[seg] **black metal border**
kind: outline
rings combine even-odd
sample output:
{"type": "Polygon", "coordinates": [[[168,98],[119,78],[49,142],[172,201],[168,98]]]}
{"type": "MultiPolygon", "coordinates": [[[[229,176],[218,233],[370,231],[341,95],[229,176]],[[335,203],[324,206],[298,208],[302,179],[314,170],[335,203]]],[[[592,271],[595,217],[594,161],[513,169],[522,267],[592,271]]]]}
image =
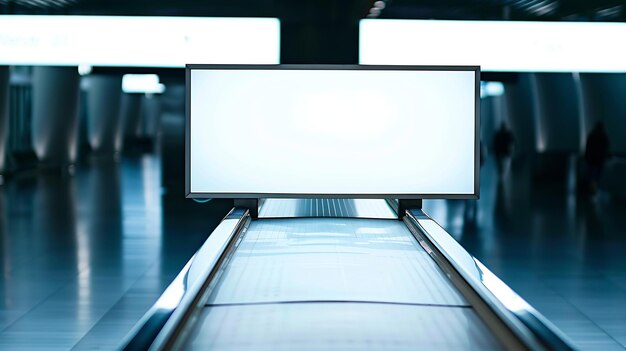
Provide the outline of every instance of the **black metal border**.
{"type": "Polygon", "coordinates": [[[186,198],[374,198],[421,199],[480,199],[480,184],[479,180],[480,170],[480,80],[480,66],[469,66],[397,65],[333,65],[309,64],[303,65],[281,64],[265,64],[259,65],[239,64],[235,65],[223,64],[186,64],[185,69],[186,83],[185,116],[185,194],[186,198]],[[321,194],[299,193],[209,193],[191,192],[190,185],[190,142],[191,120],[190,116],[191,84],[191,71],[196,69],[233,70],[383,70],[400,71],[404,70],[419,71],[475,71],[475,108],[474,159],[474,192],[466,194],[383,194],[378,193],[364,194],[321,194]]]}

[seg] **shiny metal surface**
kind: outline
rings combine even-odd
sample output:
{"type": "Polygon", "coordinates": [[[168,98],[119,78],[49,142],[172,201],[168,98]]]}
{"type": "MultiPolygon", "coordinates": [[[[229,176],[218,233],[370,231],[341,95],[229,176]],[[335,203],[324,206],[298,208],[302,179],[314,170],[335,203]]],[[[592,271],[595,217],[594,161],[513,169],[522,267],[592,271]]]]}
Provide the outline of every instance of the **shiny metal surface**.
{"type": "Polygon", "coordinates": [[[342,218],[299,218],[295,219],[262,219],[252,222],[208,303],[213,305],[226,304],[308,301],[359,301],[460,306],[468,305],[429,256],[417,243],[403,223],[397,220],[385,220],[342,218]]]}
{"type": "Polygon", "coordinates": [[[302,217],[342,217],[394,219],[398,217],[383,199],[287,199],[269,198],[264,200],[259,213],[260,218],[302,217]]]}
{"type": "Polygon", "coordinates": [[[358,303],[298,303],[234,306],[224,306],[205,308],[183,349],[196,350],[382,350],[500,350],[503,348],[486,328],[471,308],[461,307],[452,307],[358,303]]]}
{"type": "Polygon", "coordinates": [[[248,211],[240,208],[234,208],[211,234],[199,250],[190,260],[153,306],[129,334],[121,345],[124,350],[142,350],[159,343],[163,343],[174,330],[192,304],[205,282],[218,267],[218,263],[230,242],[235,239],[238,233],[249,220],[248,211]]]}
{"type": "Polygon", "coordinates": [[[536,342],[541,343],[548,350],[572,350],[573,346],[567,337],[512,290],[479,261],[473,257],[451,236],[437,223],[420,210],[408,210],[406,219],[411,223],[415,224],[426,238],[428,242],[422,246],[432,244],[436,249],[460,275],[502,319],[521,338],[531,345],[536,342]]]}

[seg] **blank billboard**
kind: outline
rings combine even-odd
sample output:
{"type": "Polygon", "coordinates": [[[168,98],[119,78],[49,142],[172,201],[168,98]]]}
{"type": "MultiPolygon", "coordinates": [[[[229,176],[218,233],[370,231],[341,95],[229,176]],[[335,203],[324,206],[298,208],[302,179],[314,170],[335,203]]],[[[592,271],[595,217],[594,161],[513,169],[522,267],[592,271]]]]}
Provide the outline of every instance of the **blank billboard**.
{"type": "Polygon", "coordinates": [[[187,195],[191,197],[283,197],[322,196],[364,197],[474,197],[478,194],[476,141],[479,76],[477,67],[254,66],[189,66],[187,73],[188,94],[187,139],[187,195]]]}

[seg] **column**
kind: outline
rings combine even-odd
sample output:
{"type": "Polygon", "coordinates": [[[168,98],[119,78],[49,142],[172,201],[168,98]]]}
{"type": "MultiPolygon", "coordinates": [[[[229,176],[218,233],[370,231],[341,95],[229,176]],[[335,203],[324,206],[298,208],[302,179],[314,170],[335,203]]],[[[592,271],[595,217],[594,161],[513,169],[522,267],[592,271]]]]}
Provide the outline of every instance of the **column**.
{"type": "Polygon", "coordinates": [[[121,136],[122,131],[120,106],[121,100],[121,90],[122,80],[121,76],[111,75],[92,75],[85,78],[88,80],[87,103],[87,138],[91,148],[95,153],[105,155],[113,155],[121,150],[122,143],[121,136]]]}
{"type": "Polygon", "coordinates": [[[536,150],[536,138],[535,134],[536,128],[535,123],[533,94],[530,74],[526,73],[520,73],[516,82],[505,83],[504,97],[505,103],[506,118],[515,137],[515,154],[533,154],[536,150]]]}
{"type": "Polygon", "coordinates": [[[141,100],[144,94],[126,93],[122,95],[121,110],[121,120],[122,126],[121,135],[122,139],[132,139],[137,138],[140,134],[141,100]]]}
{"type": "Polygon", "coordinates": [[[161,102],[161,96],[158,94],[145,94],[142,100],[141,129],[141,137],[154,141],[156,141],[160,128],[160,122],[162,109],[161,102]]]}
{"type": "Polygon", "coordinates": [[[6,172],[6,146],[8,141],[9,121],[9,76],[10,74],[8,66],[0,66],[0,184],[2,184],[2,174],[6,172]]]}
{"type": "Polygon", "coordinates": [[[580,152],[580,136],[581,130],[579,100],[576,84],[572,73],[534,73],[536,127],[537,147],[539,152],[554,152],[563,153],[580,152]]]}
{"type": "Polygon", "coordinates": [[[34,67],[33,71],[32,114],[32,140],[34,149],[39,160],[47,167],[60,167],[75,162],[78,148],[78,106],[80,87],[80,78],[76,67],[34,67]]]}

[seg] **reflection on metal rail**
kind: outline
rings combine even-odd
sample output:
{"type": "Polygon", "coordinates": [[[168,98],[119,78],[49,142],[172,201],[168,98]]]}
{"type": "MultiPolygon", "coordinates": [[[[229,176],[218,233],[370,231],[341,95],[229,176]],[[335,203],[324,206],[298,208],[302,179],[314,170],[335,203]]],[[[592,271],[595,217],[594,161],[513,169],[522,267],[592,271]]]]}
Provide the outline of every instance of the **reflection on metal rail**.
{"type": "Polygon", "coordinates": [[[230,212],[212,233],[197,253],[193,256],[151,309],[144,316],[126,338],[122,344],[121,349],[126,350],[136,350],[161,349],[170,345],[175,334],[179,333],[184,321],[190,318],[198,302],[208,287],[208,283],[219,273],[220,269],[238,243],[238,239],[245,230],[250,220],[249,210],[240,208],[234,208],[230,212]]]}
{"type": "Polygon", "coordinates": [[[406,210],[405,221],[419,242],[436,261],[445,261],[497,315],[520,338],[532,349],[540,348],[550,350],[574,350],[566,336],[555,327],[544,317],[511,289],[479,261],[470,254],[438,224],[419,209],[406,210]]]}
{"type": "MultiPolygon", "coordinates": [[[[553,350],[573,350],[571,344],[564,335],[470,254],[440,226],[420,209],[413,208],[406,211],[402,219],[417,241],[447,275],[453,284],[469,302],[476,312],[508,349],[553,350]]],[[[250,222],[251,218],[248,209],[236,208],[231,211],[187,264],[162,296],[126,339],[122,347],[125,350],[160,350],[180,347],[194,321],[199,308],[220,279],[227,262],[234,253],[250,222]]]]}

